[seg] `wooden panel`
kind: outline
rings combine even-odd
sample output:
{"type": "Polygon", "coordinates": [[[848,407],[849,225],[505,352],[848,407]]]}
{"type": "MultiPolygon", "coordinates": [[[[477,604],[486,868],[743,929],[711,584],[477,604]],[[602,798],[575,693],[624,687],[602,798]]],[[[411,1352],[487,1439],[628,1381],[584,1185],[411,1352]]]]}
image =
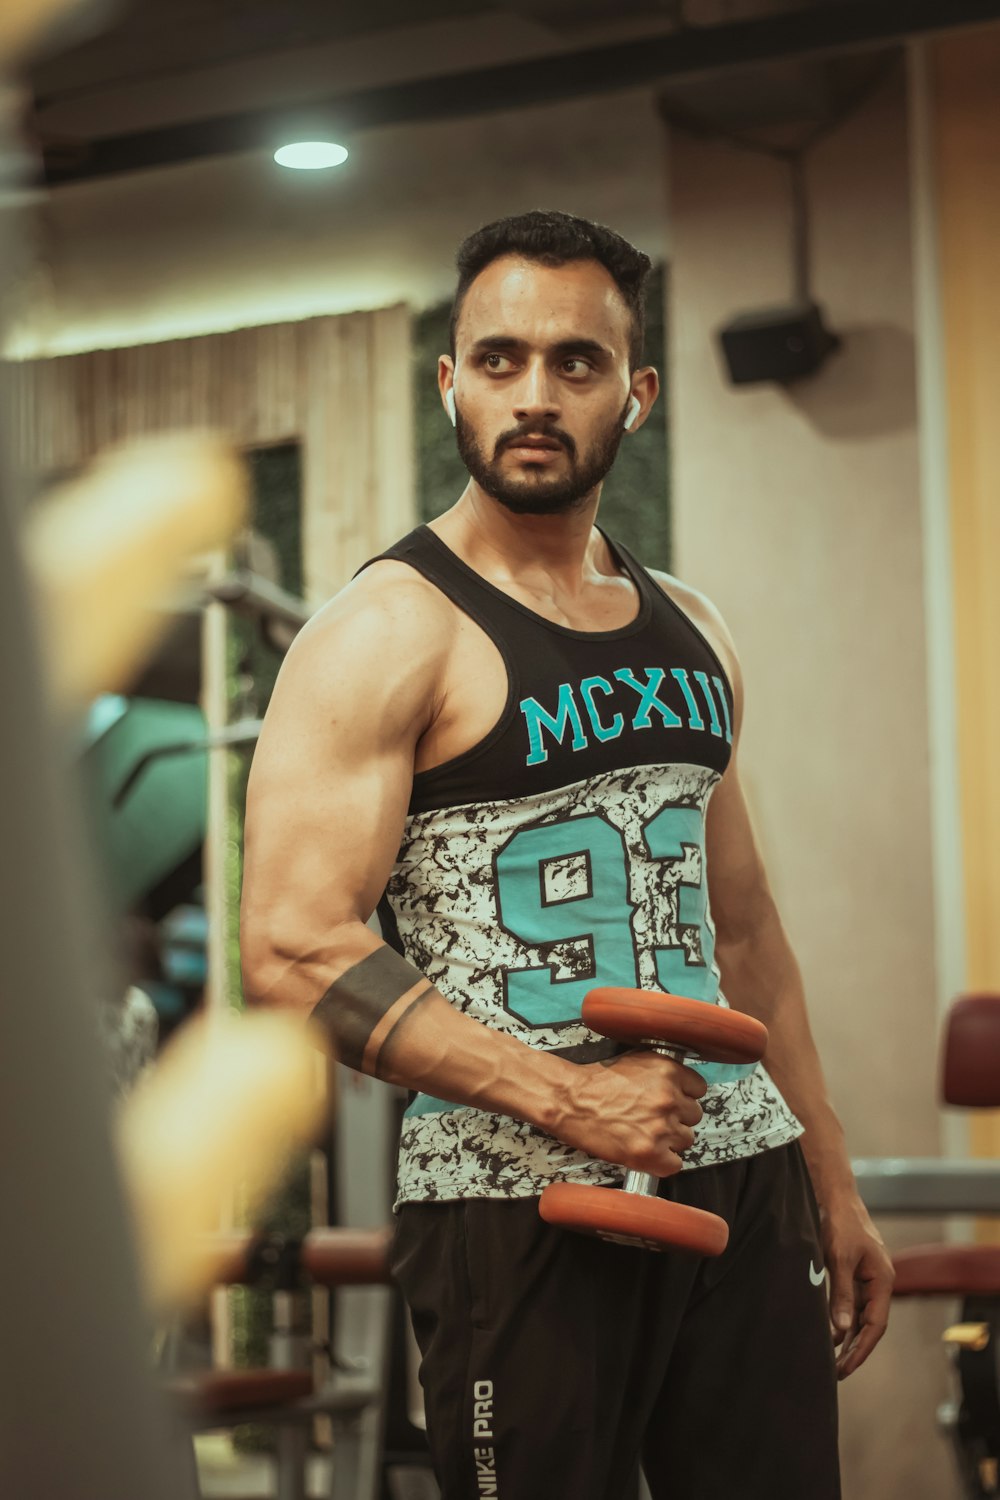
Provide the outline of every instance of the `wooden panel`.
{"type": "Polygon", "coordinates": [[[335,459],[341,501],[336,510],[336,550],[334,564],[338,575],[349,576],[372,554],[368,542],[374,455],[369,408],[370,355],[367,323],[355,314],[341,320],[343,375],[339,419],[339,440],[335,459]]]}
{"type": "MultiPolygon", "coordinates": [[[[1000,281],[996,275],[1000,231],[1000,26],[940,40],[934,48],[932,74],[948,400],[949,452],[954,578],[958,728],[965,875],[968,982],[970,988],[1000,990],[1000,780],[996,774],[1000,759],[1000,423],[997,419],[997,393],[1000,389],[1000,281]]],[[[1000,1116],[992,1115],[974,1121],[974,1141],[981,1154],[1000,1155],[1000,1116]]]]}
{"type": "Polygon", "coordinates": [[[373,352],[373,378],[369,402],[373,425],[374,450],[373,533],[371,539],[373,553],[383,549],[415,524],[413,509],[416,486],[416,450],[411,324],[408,310],[401,306],[389,309],[371,325],[373,352]]]}
{"type": "Polygon", "coordinates": [[[246,447],[298,439],[303,445],[303,541],[307,598],[317,605],[337,591],[363,561],[415,525],[415,506],[410,319],[407,307],[397,307],[121,349],[105,350],[12,366],[14,430],[22,468],[43,477],[77,468],[110,442],[189,425],[221,427],[246,447]]]}
{"type": "Polygon", "coordinates": [[[297,350],[301,325],[283,324],[260,328],[257,332],[258,440],[272,442],[294,439],[299,429],[298,376],[297,350]]]}
{"type": "Polygon", "coordinates": [[[344,395],[346,383],[341,347],[341,319],[329,321],[320,319],[307,326],[302,382],[306,403],[305,425],[308,436],[303,457],[303,552],[304,586],[307,599],[314,605],[321,603],[344,581],[338,566],[336,517],[340,507],[349,503],[336,468],[336,458],[347,442],[348,430],[344,418],[344,395]]]}

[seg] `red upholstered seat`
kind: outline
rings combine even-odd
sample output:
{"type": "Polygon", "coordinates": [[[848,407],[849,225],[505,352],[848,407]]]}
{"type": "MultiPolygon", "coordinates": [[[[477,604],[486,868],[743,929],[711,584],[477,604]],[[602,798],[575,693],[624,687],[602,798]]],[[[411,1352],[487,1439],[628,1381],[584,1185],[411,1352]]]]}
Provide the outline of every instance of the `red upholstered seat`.
{"type": "Polygon", "coordinates": [[[223,1418],[229,1413],[268,1408],[290,1404],[313,1393],[313,1380],[309,1371],[266,1369],[215,1369],[172,1378],[167,1384],[168,1394],[180,1404],[189,1415],[198,1419],[223,1418]]]}
{"type": "Polygon", "coordinates": [[[974,994],[960,997],[951,1007],[945,1040],[942,1091],[943,1102],[958,1107],[1000,1107],[1000,994],[974,994]]]}
{"type": "Polygon", "coordinates": [[[381,1284],[390,1282],[388,1253],[392,1230],[388,1226],[373,1230],[338,1228],[321,1228],[310,1231],[303,1241],[301,1249],[302,1265],[314,1281],[330,1287],[350,1285],[381,1284]]]}
{"type": "Polygon", "coordinates": [[[961,1297],[968,1296],[1000,1296],[1000,1246],[964,1246],[931,1245],[913,1247],[899,1252],[893,1257],[896,1274],[895,1297],[938,1295],[961,1297]]]}

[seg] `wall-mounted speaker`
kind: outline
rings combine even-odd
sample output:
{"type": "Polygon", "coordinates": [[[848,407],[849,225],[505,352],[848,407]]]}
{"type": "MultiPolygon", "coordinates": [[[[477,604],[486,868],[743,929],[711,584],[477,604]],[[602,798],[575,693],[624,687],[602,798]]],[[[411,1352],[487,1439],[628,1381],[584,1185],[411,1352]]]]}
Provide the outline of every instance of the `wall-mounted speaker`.
{"type": "Polygon", "coordinates": [[[736,316],[717,332],[731,382],[738,385],[766,382],[789,384],[813,374],[841,344],[841,339],[826,327],[820,307],[811,300],[782,307],[747,312],[736,316]]]}

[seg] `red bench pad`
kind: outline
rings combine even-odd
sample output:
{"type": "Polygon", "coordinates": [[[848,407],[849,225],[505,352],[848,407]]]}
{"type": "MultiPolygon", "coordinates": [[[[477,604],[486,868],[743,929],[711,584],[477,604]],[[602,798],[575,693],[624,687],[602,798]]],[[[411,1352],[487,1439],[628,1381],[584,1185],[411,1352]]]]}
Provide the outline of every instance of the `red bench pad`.
{"type": "Polygon", "coordinates": [[[1000,1107],[1000,994],[975,994],[962,997],[955,1002],[950,1011],[945,1041],[942,1089],[944,1103],[958,1107],[1000,1107]]]}
{"type": "Polygon", "coordinates": [[[230,1412],[239,1412],[285,1405],[313,1394],[313,1377],[308,1371],[289,1371],[274,1369],[214,1369],[171,1379],[167,1384],[168,1393],[192,1415],[201,1418],[223,1416],[230,1412]]]}
{"type": "Polygon", "coordinates": [[[314,1281],[330,1287],[351,1285],[384,1284],[390,1282],[388,1254],[392,1230],[387,1226],[379,1229],[321,1228],[310,1231],[303,1240],[301,1251],[302,1265],[314,1281]]]}
{"type": "Polygon", "coordinates": [[[896,1279],[893,1295],[897,1297],[941,1295],[956,1296],[1000,1296],[1000,1246],[963,1246],[931,1245],[914,1247],[898,1252],[894,1257],[896,1279]]]}

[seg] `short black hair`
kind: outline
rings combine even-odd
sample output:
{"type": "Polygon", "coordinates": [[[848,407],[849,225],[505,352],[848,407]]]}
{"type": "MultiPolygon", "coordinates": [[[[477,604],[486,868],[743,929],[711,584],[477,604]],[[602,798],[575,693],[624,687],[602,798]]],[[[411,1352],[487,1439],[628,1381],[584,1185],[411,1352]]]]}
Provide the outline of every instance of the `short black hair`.
{"type": "Polygon", "coordinates": [[[450,348],[453,359],[456,351],[456,332],[464,296],[471,282],[494,260],[510,254],[555,268],[573,260],[595,259],[610,273],[624,300],[630,315],[629,364],[632,371],[642,363],[645,334],[645,284],[652,265],[650,258],[610,228],[560,211],[535,210],[489,223],[464,239],[456,254],[458,278],[450,319],[450,348]]]}

